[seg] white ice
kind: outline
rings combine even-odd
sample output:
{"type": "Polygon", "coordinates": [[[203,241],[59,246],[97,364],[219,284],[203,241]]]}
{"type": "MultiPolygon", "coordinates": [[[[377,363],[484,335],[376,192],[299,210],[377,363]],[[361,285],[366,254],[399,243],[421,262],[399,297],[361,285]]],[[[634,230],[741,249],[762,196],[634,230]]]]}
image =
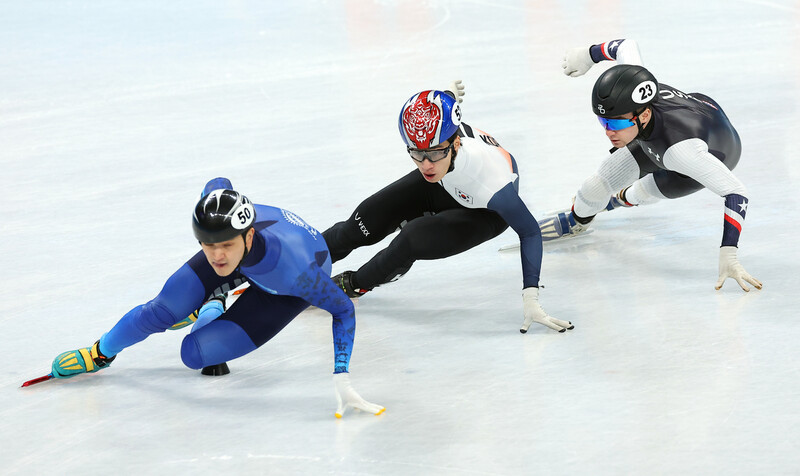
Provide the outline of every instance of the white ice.
{"type": "MultiPolygon", "coordinates": [[[[776,0],[727,0],[640,2],[443,0],[175,1],[4,1],[0,7],[0,136],[2,272],[0,407],[0,474],[268,474],[473,475],[566,474],[800,474],[800,324],[796,315],[798,278],[797,130],[800,117],[800,2],[776,0]],[[110,368],[97,374],[20,389],[21,382],[45,374],[57,353],[91,344],[133,306],[153,298],[167,277],[198,249],[189,227],[190,211],[206,179],[223,174],[255,201],[290,209],[321,230],[347,217],[359,201],[413,168],[397,133],[397,111],[412,93],[462,78],[468,91],[463,105],[466,123],[491,133],[519,160],[522,196],[535,214],[567,206],[578,186],[604,158],[609,145],[590,110],[589,92],[605,64],[576,79],[565,77],[559,66],[565,49],[620,38],[636,38],[646,64],[661,81],[685,90],[706,92],[721,103],[741,134],[745,151],[736,172],[752,198],[738,252],[746,270],[764,282],[764,290],[743,293],[732,279],[715,292],[724,202],[707,190],[676,201],[602,214],[594,222],[595,233],[544,249],[542,304],[548,312],[577,326],[565,335],[538,326],[522,336],[519,253],[496,251],[516,238],[511,231],[464,254],[441,261],[420,262],[400,281],[371,292],[357,304],[358,327],[350,374],[363,397],[388,407],[379,417],[353,411],[335,420],[330,317],[319,310],[306,312],[261,349],[230,363],[231,374],[213,379],[183,367],[178,351],[185,330],[156,335],[122,352],[110,368]]],[[[359,250],[333,268],[335,272],[359,266],[380,248],[359,250]]]]}

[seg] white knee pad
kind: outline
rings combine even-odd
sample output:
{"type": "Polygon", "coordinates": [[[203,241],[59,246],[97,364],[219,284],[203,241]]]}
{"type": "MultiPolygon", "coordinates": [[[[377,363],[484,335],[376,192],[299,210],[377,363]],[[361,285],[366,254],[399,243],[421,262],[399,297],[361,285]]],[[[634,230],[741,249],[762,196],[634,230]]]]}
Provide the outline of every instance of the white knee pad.
{"type": "Polygon", "coordinates": [[[636,181],[625,191],[625,199],[630,203],[634,205],[644,205],[651,204],[666,198],[659,190],[655,182],[653,175],[649,174],[643,178],[636,181]]]}
{"type": "Polygon", "coordinates": [[[577,215],[583,217],[589,217],[605,209],[610,198],[627,185],[637,180],[640,173],[640,169],[635,159],[626,147],[615,151],[601,164],[597,172],[584,182],[577,194],[574,209],[577,215]]]}
{"type": "Polygon", "coordinates": [[[582,185],[576,195],[574,206],[575,214],[581,217],[589,217],[593,216],[604,209],[612,192],[607,181],[603,180],[597,173],[586,180],[582,185]]]}

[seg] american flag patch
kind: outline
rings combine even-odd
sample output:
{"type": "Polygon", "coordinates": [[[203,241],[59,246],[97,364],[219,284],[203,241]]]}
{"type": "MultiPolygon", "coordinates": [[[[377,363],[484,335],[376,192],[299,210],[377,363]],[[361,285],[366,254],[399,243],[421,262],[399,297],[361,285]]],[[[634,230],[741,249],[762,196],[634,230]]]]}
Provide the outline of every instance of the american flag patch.
{"type": "Polygon", "coordinates": [[[736,246],[738,242],[746,214],[748,205],[748,201],[746,197],[736,194],[732,194],[725,197],[725,205],[724,228],[722,246],[736,246]]]}

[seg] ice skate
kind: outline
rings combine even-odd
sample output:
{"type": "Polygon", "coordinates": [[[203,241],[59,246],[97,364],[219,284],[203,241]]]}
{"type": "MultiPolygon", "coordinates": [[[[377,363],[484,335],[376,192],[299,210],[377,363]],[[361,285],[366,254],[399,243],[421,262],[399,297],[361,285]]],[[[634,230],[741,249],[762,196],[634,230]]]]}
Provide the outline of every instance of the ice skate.
{"type": "Polygon", "coordinates": [[[617,208],[628,208],[636,206],[625,199],[625,194],[629,187],[627,187],[619,191],[616,195],[611,197],[606,207],[605,206],[605,211],[609,211],[613,210],[617,208]]]}
{"type": "Polygon", "coordinates": [[[349,298],[357,298],[362,296],[370,290],[367,290],[355,287],[352,282],[354,271],[346,271],[333,277],[332,279],[345,293],[349,298]]]}
{"type": "Polygon", "coordinates": [[[79,374],[96,372],[104,368],[109,366],[116,356],[108,358],[101,354],[99,350],[99,340],[92,345],[92,346],[62,353],[56,357],[52,365],[52,373],[55,378],[69,378],[79,374]]]}
{"type": "Polygon", "coordinates": [[[546,218],[538,222],[542,235],[542,240],[545,242],[572,237],[586,233],[590,224],[581,224],[576,221],[571,211],[564,211],[558,213],[554,216],[546,218]]]}

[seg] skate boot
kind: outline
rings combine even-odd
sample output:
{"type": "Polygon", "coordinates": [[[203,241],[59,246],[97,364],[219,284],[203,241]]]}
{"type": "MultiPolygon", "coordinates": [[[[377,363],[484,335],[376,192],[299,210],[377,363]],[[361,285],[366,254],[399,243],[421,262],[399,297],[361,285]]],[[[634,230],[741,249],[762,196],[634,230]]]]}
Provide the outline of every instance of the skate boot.
{"type": "Polygon", "coordinates": [[[349,298],[357,298],[362,296],[370,290],[359,288],[353,285],[353,280],[355,273],[354,271],[346,271],[333,277],[332,279],[345,293],[349,298]]]}
{"type": "Polygon", "coordinates": [[[559,213],[554,216],[546,218],[538,222],[542,235],[542,240],[545,242],[563,238],[575,236],[584,232],[588,229],[590,223],[582,224],[576,221],[570,209],[559,213]]]}
{"type": "Polygon", "coordinates": [[[636,206],[628,202],[625,197],[625,193],[629,187],[627,187],[619,192],[614,196],[611,197],[605,209],[605,210],[610,211],[622,207],[631,207],[636,206]]]}
{"type": "Polygon", "coordinates": [[[52,373],[55,378],[69,378],[79,374],[96,372],[104,368],[109,366],[116,356],[108,358],[101,354],[99,350],[99,340],[92,345],[92,346],[62,353],[56,357],[52,365],[52,373]]]}

